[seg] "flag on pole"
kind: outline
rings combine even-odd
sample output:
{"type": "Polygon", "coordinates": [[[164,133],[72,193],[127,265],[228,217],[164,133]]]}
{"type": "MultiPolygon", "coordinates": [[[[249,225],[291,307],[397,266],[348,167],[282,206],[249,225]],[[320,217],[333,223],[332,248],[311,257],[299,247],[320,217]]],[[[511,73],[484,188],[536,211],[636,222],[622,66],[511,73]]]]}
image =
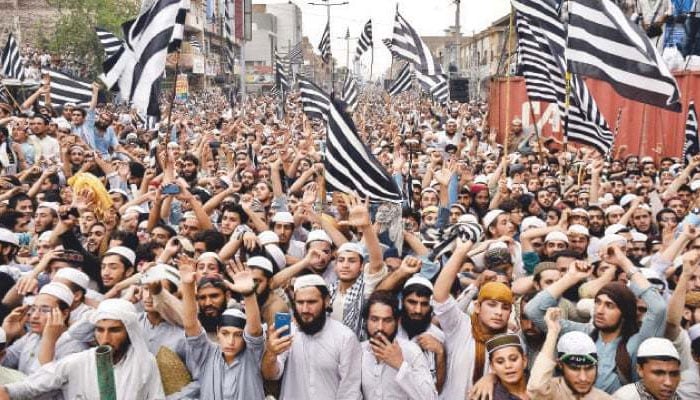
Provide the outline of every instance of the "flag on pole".
{"type": "Polygon", "coordinates": [[[330,33],[330,26],[328,22],[325,28],[320,42],[318,48],[321,54],[322,59],[326,64],[330,62],[331,56],[330,33]]]}
{"type": "Polygon", "coordinates": [[[141,114],[152,116],[160,116],[158,100],[160,96],[160,87],[159,83],[165,70],[166,57],[168,53],[178,50],[183,39],[185,16],[190,7],[190,0],[156,0],[150,7],[146,8],[136,19],[123,24],[125,44],[118,52],[103,63],[104,74],[100,77],[110,89],[118,83],[122,97],[129,100],[141,114]]]}
{"type": "MultiPolygon", "coordinates": [[[[525,77],[526,89],[530,101],[544,101],[557,104],[561,118],[566,117],[566,63],[564,57],[566,42],[566,32],[563,24],[558,17],[557,6],[553,0],[514,0],[512,3],[517,10],[516,27],[518,35],[518,47],[521,71],[525,77]]],[[[567,137],[573,140],[593,147],[603,154],[608,152],[613,142],[613,135],[605,119],[599,110],[584,81],[578,76],[574,75],[571,80],[571,89],[568,114],[568,124],[567,137]]]]}
{"type": "Polygon", "coordinates": [[[391,46],[392,53],[396,56],[412,63],[416,66],[416,69],[427,75],[437,75],[442,73],[442,68],[438,60],[434,58],[429,48],[419,35],[407,21],[397,11],[395,21],[391,46]]]}
{"type": "MultiPolygon", "coordinates": [[[[54,105],[63,105],[67,103],[74,103],[80,106],[84,106],[90,103],[92,96],[92,83],[76,79],[68,75],[52,69],[43,69],[42,74],[48,74],[50,78],[50,91],[51,103],[54,105]]],[[[41,106],[45,105],[43,99],[38,102],[41,106]]]]}
{"type": "Polygon", "coordinates": [[[382,39],[382,42],[387,48],[391,53],[393,57],[394,53],[392,47],[393,47],[391,39],[382,39]]]}
{"type": "Polygon", "coordinates": [[[119,48],[123,46],[123,41],[112,33],[102,28],[96,27],[95,30],[99,40],[104,50],[105,54],[105,58],[109,58],[118,52],[119,48]]]}
{"type": "Polygon", "coordinates": [[[357,132],[351,117],[346,112],[342,111],[342,106],[336,103],[330,103],[328,113],[328,127],[324,165],[325,180],[330,189],[346,193],[356,192],[362,197],[377,202],[385,202],[400,203],[402,199],[401,191],[387,171],[364,144],[357,132]]]}
{"type": "Polygon", "coordinates": [[[350,74],[346,74],[346,75],[342,90],[342,97],[346,104],[350,112],[354,110],[356,106],[358,99],[358,95],[359,95],[356,81],[350,74]]]}
{"type": "Polygon", "coordinates": [[[291,64],[303,64],[303,54],[302,43],[300,40],[298,43],[291,48],[288,54],[289,60],[291,64]]]}
{"type": "Polygon", "coordinates": [[[190,38],[189,42],[191,47],[201,53],[202,49],[202,45],[201,44],[197,39],[195,35],[191,35],[190,38]]]}
{"type": "Polygon", "coordinates": [[[286,71],[285,70],[285,62],[280,56],[275,48],[275,78],[276,86],[280,92],[288,92],[290,87],[286,71]]]}
{"type": "Polygon", "coordinates": [[[233,43],[234,20],[233,19],[233,0],[224,0],[224,33],[226,56],[227,63],[229,64],[229,70],[233,71],[233,68],[235,61],[233,43]]]}
{"type": "Polygon", "coordinates": [[[411,64],[407,62],[394,80],[391,86],[388,91],[390,96],[394,96],[399,94],[410,89],[412,84],[412,77],[411,64]]]}
{"type": "Polygon", "coordinates": [[[700,152],[700,142],[698,138],[698,120],[696,111],[694,101],[689,102],[689,107],[685,130],[685,142],[683,150],[683,159],[686,165],[689,164],[693,157],[700,152]]]}
{"type": "Polygon", "coordinates": [[[357,44],[356,54],[355,59],[359,59],[363,53],[373,46],[372,35],[372,23],[371,18],[365,25],[362,32],[357,44]]]}
{"type": "Polygon", "coordinates": [[[21,57],[19,47],[12,33],[10,33],[2,54],[2,73],[7,77],[20,80],[24,80],[26,76],[25,69],[21,57]]]}
{"type": "Polygon", "coordinates": [[[7,95],[8,91],[7,87],[3,84],[1,80],[0,81],[0,103],[5,103],[9,104],[10,102],[7,95]]]}
{"type": "Polygon", "coordinates": [[[676,80],[670,72],[653,44],[644,32],[627,18],[616,4],[609,0],[570,0],[568,35],[566,58],[571,72],[596,78],[608,82],[620,95],[629,99],[671,110],[677,112],[681,112],[680,93],[676,80]]]}
{"type": "Polygon", "coordinates": [[[449,101],[449,82],[446,76],[443,74],[432,76],[424,74],[416,70],[415,73],[417,80],[425,92],[431,95],[436,102],[443,104],[449,101]]]}
{"type": "Polygon", "coordinates": [[[325,93],[322,89],[308,79],[301,77],[299,81],[300,97],[302,105],[302,109],[309,119],[322,119],[327,121],[331,101],[329,95],[325,93]]]}

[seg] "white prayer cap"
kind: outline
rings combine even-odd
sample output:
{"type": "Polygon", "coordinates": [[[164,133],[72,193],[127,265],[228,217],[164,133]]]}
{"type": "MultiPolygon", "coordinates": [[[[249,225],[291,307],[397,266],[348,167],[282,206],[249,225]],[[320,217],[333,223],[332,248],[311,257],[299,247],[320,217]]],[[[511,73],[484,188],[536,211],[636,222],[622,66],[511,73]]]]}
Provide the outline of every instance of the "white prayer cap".
{"type": "Polygon", "coordinates": [[[566,359],[577,356],[586,358],[591,362],[597,362],[597,348],[590,336],[580,331],[573,331],[565,334],[560,337],[557,343],[557,352],[560,359],[566,359]]]}
{"type": "Polygon", "coordinates": [[[632,243],[633,242],[646,242],[648,238],[648,236],[642,233],[636,231],[632,231],[631,234],[632,243]]]}
{"type": "Polygon", "coordinates": [[[191,211],[188,211],[184,213],[182,217],[184,219],[197,219],[197,217],[195,213],[191,211]]]}
{"type": "Polygon", "coordinates": [[[337,254],[339,254],[345,252],[353,252],[359,254],[362,259],[364,256],[363,248],[360,244],[353,242],[346,242],[340,246],[337,252],[337,254]]]}
{"type": "Polygon", "coordinates": [[[564,242],[568,244],[568,237],[563,232],[557,231],[553,231],[546,235],[544,243],[558,241],[564,242]]]}
{"type": "Polygon", "coordinates": [[[0,328],[0,344],[5,344],[7,342],[6,333],[4,330],[5,329],[0,328]]]}
{"type": "Polygon", "coordinates": [[[690,183],[690,185],[691,191],[695,192],[696,191],[699,189],[700,189],[700,180],[695,180],[690,183]]]}
{"type": "Polygon", "coordinates": [[[222,314],[222,316],[231,316],[237,318],[246,319],[246,316],[240,309],[236,308],[227,308],[222,314]]]}
{"type": "Polygon", "coordinates": [[[637,359],[648,358],[672,358],[680,362],[680,357],[678,352],[672,342],[668,339],[657,337],[652,337],[643,341],[640,345],[637,352],[637,359]]]}
{"type": "Polygon", "coordinates": [[[403,287],[405,289],[410,286],[413,285],[418,285],[423,286],[427,288],[431,291],[431,294],[434,290],[434,288],[431,282],[427,279],[419,274],[414,274],[412,277],[407,280],[403,287]]]}
{"type": "Polygon", "coordinates": [[[89,276],[83,272],[79,270],[74,268],[67,267],[65,268],[60,268],[54,276],[54,279],[58,278],[67,280],[77,285],[86,290],[87,291],[90,280],[89,276]]]}
{"type": "Polygon", "coordinates": [[[308,275],[304,275],[296,278],[294,284],[294,290],[295,292],[301,289],[308,287],[323,287],[328,288],[327,284],[324,279],[320,275],[314,274],[310,274],[308,275]]]}
{"type": "Polygon", "coordinates": [[[546,227],[546,222],[535,216],[530,216],[525,218],[524,218],[521,223],[521,232],[524,232],[530,229],[535,228],[541,228],[546,227]]]}
{"type": "Polygon", "coordinates": [[[624,209],[621,206],[613,204],[614,205],[611,205],[605,209],[605,215],[607,215],[614,212],[624,213],[624,209]]]}
{"type": "Polygon", "coordinates": [[[690,340],[693,341],[698,338],[700,337],[700,323],[696,323],[696,324],[692,326],[688,329],[688,333],[690,337],[690,340]]]}
{"type": "Polygon", "coordinates": [[[620,206],[624,208],[634,200],[637,198],[637,195],[629,193],[630,194],[623,195],[620,201],[620,206]]]}
{"type": "Polygon", "coordinates": [[[488,184],[488,177],[485,175],[479,175],[474,179],[474,183],[477,184],[488,184]]]}
{"type": "Polygon", "coordinates": [[[128,198],[129,197],[128,193],[124,190],[119,188],[113,188],[108,191],[108,193],[112,194],[113,193],[117,193],[123,196],[128,198]]]}
{"type": "Polygon", "coordinates": [[[139,214],[143,213],[143,209],[141,207],[137,206],[130,206],[125,210],[124,215],[131,213],[134,213],[139,214]]]}
{"type": "Polygon", "coordinates": [[[215,259],[218,263],[222,263],[221,259],[217,253],[213,252],[203,252],[197,259],[197,263],[207,258],[211,258],[215,259]]]}
{"type": "Polygon", "coordinates": [[[278,235],[271,231],[264,231],[258,234],[258,240],[261,246],[265,246],[269,244],[277,244],[279,243],[279,239],[278,235]]]}
{"type": "Polygon", "coordinates": [[[293,216],[290,212],[284,211],[280,211],[276,212],[272,219],[272,223],[277,223],[294,224],[294,220],[293,216]]]}
{"type": "Polygon", "coordinates": [[[255,267],[261,269],[270,273],[271,275],[273,272],[273,266],[271,261],[264,257],[260,256],[255,256],[247,259],[247,267],[255,267]]]}
{"type": "Polygon", "coordinates": [[[584,216],[588,218],[589,216],[589,212],[586,210],[582,208],[576,208],[571,211],[571,215],[574,216],[574,215],[579,216],[584,216]]]}
{"type": "Polygon", "coordinates": [[[499,216],[504,213],[504,211],[499,209],[495,209],[488,212],[482,219],[484,227],[487,229],[497,218],[499,216]]]}
{"type": "Polygon", "coordinates": [[[616,234],[623,230],[628,229],[627,226],[620,224],[616,223],[611,225],[607,227],[605,231],[605,235],[616,234]]]}
{"type": "Polygon", "coordinates": [[[286,265],[286,257],[284,253],[281,249],[277,244],[270,244],[265,246],[265,250],[272,259],[279,269],[283,269],[286,265]]]}
{"type": "Polygon", "coordinates": [[[16,235],[11,231],[5,228],[0,228],[0,242],[7,243],[11,244],[15,246],[19,246],[19,241],[16,235]]]}
{"type": "Polygon", "coordinates": [[[602,238],[600,239],[599,244],[599,249],[603,249],[609,246],[613,245],[626,246],[628,241],[623,236],[616,234],[607,234],[602,238]]]}
{"type": "Polygon", "coordinates": [[[458,219],[458,223],[474,223],[478,224],[478,221],[476,217],[472,214],[462,214],[458,219]]]}
{"type": "Polygon", "coordinates": [[[73,304],[74,296],[71,290],[64,284],[57,282],[50,282],[42,287],[39,294],[47,294],[52,296],[64,302],[69,306],[73,304]]]}
{"type": "Polygon", "coordinates": [[[54,212],[58,213],[59,208],[59,204],[55,202],[42,202],[37,206],[37,210],[39,208],[48,208],[54,211],[54,212]]]}
{"type": "Polygon", "coordinates": [[[136,255],[134,251],[127,247],[123,246],[117,246],[109,249],[105,252],[104,256],[111,255],[119,255],[125,258],[129,261],[131,265],[126,266],[126,268],[135,266],[136,255]]]}
{"type": "Polygon", "coordinates": [[[570,226],[569,227],[567,231],[567,235],[579,235],[590,236],[589,230],[585,226],[578,224],[574,224],[570,226]]]}
{"type": "Polygon", "coordinates": [[[325,231],[321,229],[316,229],[318,230],[313,230],[308,234],[306,242],[307,245],[315,241],[324,241],[329,243],[332,244],[332,240],[331,239],[325,231]]]}
{"type": "Polygon", "coordinates": [[[49,231],[45,231],[40,234],[37,240],[39,241],[37,242],[44,242],[48,241],[51,236],[52,232],[50,229],[49,231]]]}
{"type": "Polygon", "coordinates": [[[148,284],[156,282],[163,280],[167,280],[174,284],[175,286],[179,286],[180,282],[180,275],[178,270],[174,267],[170,265],[162,263],[159,263],[145,271],[142,276],[140,282],[143,284],[148,284]]]}

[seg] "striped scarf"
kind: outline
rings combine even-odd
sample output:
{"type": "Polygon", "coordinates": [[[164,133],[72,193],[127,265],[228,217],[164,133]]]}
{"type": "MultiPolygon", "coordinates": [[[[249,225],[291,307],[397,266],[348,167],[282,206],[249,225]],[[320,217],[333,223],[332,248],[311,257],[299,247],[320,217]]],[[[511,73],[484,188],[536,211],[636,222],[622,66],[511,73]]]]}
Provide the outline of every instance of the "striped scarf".
{"type": "MultiPolygon", "coordinates": [[[[364,298],[364,274],[360,272],[360,275],[347,292],[344,299],[343,310],[343,324],[351,329],[361,341],[366,339],[365,331],[363,328],[363,322],[361,314],[363,308],[364,298]]],[[[329,288],[331,301],[332,305],[339,291],[339,285],[340,281],[336,280],[329,288]]]]}

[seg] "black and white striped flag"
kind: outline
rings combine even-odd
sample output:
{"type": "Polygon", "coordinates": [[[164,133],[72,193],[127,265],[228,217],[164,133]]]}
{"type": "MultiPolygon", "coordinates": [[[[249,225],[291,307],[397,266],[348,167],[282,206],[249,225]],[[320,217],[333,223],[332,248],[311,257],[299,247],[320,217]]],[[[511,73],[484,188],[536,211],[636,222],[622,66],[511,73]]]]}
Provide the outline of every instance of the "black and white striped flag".
{"type": "Polygon", "coordinates": [[[387,202],[398,203],[402,201],[401,191],[393,179],[365,145],[357,133],[352,119],[347,112],[342,111],[342,104],[331,103],[329,108],[328,127],[324,165],[325,169],[325,179],[330,190],[335,190],[346,193],[356,192],[363,198],[368,198],[375,202],[387,202]]]}
{"type": "Polygon", "coordinates": [[[427,75],[435,75],[442,74],[442,68],[438,60],[434,58],[429,48],[419,35],[407,21],[397,11],[394,26],[391,48],[392,53],[398,57],[415,64],[416,69],[427,75]]]}
{"type": "Polygon", "coordinates": [[[300,96],[303,110],[309,119],[319,119],[328,120],[328,114],[331,102],[329,95],[325,93],[322,89],[308,79],[301,77],[299,81],[300,96]]]}
{"type": "Polygon", "coordinates": [[[224,34],[226,55],[227,63],[229,64],[229,68],[232,72],[235,62],[233,42],[234,27],[233,26],[234,22],[233,17],[234,12],[233,8],[234,6],[232,0],[224,0],[224,34]]]}
{"type": "Polygon", "coordinates": [[[275,48],[275,80],[276,86],[280,92],[288,92],[290,87],[286,70],[285,69],[285,62],[280,56],[275,48]]]}
{"type": "Polygon", "coordinates": [[[607,82],[623,97],[678,112],[681,111],[680,95],[677,83],[653,44],[644,32],[627,18],[616,4],[609,0],[570,0],[569,8],[568,40],[566,58],[571,72],[596,78],[607,82]]]}
{"type": "Polygon", "coordinates": [[[326,64],[330,62],[331,56],[330,32],[330,26],[328,22],[325,28],[320,41],[318,48],[321,54],[322,59],[326,64]]]}
{"type": "Polygon", "coordinates": [[[189,42],[191,47],[199,52],[203,51],[202,50],[202,46],[201,43],[197,40],[196,36],[192,35],[191,34],[189,42]]]}
{"type": "MultiPolygon", "coordinates": [[[[79,106],[85,106],[89,104],[92,97],[92,84],[87,82],[76,79],[66,74],[50,69],[43,69],[42,74],[48,74],[50,78],[50,91],[51,103],[54,105],[63,105],[67,103],[74,103],[79,106]]],[[[40,106],[44,106],[43,97],[39,101],[40,106]]]]}
{"type": "Polygon", "coordinates": [[[417,80],[425,92],[431,95],[436,102],[443,104],[449,101],[449,82],[446,76],[442,74],[433,76],[423,74],[416,70],[415,73],[417,80]]]}
{"type": "Polygon", "coordinates": [[[352,112],[355,108],[357,104],[359,94],[356,81],[350,74],[346,74],[346,75],[342,90],[342,96],[343,100],[347,105],[349,112],[352,112]]]}
{"type": "Polygon", "coordinates": [[[20,53],[19,47],[12,33],[10,33],[2,54],[2,74],[7,77],[20,80],[24,80],[26,76],[24,65],[20,53]]]}
{"type": "MultiPolygon", "coordinates": [[[[566,32],[563,24],[558,17],[557,6],[553,0],[516,0],[512,2],[517,11],[517,19],[518,47],[521,71],[525,77],[526,89],[529,99],[533,101],[543,101],[557,104],[562,118],[566,115],[566,63],[564,59],[564,51],[566,43],[566,32]]],[[[578,75],[571,78],[571,87],[567,137],[573,140],[593,147],[605,155],[613,144],[613,135],[606,121],[589,92],[585,82],[578,75]]]]}
{"type": "Polygon", "coordinates": [[[372,23],[371,18],[365,25],[363,29],[362,33],[358,41],[357,46],[355,59],[359,59],[365,51],[366,51],[371,47],[373,47],[372,34],[372,23]]]}
{"type": "Polygon", "coordinates": [[[382,39],[383,44],[385,45],[392,55],[393,57],[394,53],[392,47],[392,40],[390,39],[382,39]]]}
{"type": "Polygon", "coordinates": [[[693,156],[700,153],[700,142],[698,136],[698,119],[694,103],[694,101],[690,101],[687,119],[685,127],[685,142],[683,150],[683,159],[686,165],[689,164],[693,156]]]}
{"type": "Polygon", "coordinates": [[[119,48],[123,46],[123,41],[112,33],[102,28],[96,27],[95,30],[99,40],[104,50],[105,54],[105,58],[109,58],[118,52],[119,48]]]}
{"type": "Polygon", "coordinates": [[[412,84],[412,77],[411,64],[407,62],[397,75],[388,91],[390,96],[394,96],[399,94],[410,89],[412,84]]]}
{"type": "Polygon", "coordinates": [[[289,59],[291,64],[303,64],[303,56],[302,41],[299,41],[297,44],[292,47],[288,54],[289,59]]]}
{"type": "Polygon", "coordinates": [[[190,0],[156,0],[139,15],[136,20],[129,21],[123,24],[125,44],[118,52],[103,63],[104,74],[100,77],[109,88],[118,83],[122,97],[129,100],[139,112],[148,115],[159,115],[160,80],[164,73],[167,53],[178,49],[183,39],[185,16],[190,7],[190,0]]]}
{"type": "Polygon", "coordinates": [[[7,87],[3,84],[1,80],[0,81],[0,103],[5,103],[9,104],[10,103],[10,99],[8,97],[8,91],[7,87]]]}

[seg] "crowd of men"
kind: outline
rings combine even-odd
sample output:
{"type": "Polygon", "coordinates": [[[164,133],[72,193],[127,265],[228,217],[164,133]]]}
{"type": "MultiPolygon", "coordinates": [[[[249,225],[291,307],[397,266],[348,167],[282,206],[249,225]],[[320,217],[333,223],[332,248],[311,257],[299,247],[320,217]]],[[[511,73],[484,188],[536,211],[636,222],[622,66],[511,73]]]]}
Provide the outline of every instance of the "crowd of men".
{"type": "Polygon", "coordinates": [[[152,129],[125,107],[98,103],[99,85],[94,85],[93,100],[85,109],[69,103],[59,109],[37,103],[51,94],[44,85],[20,109],[0,103],[0,318],[0,398],[99,399],[96,346],[111,346],[117,399],[144,399],[378,399],[700,399],[700,234],[699,157],[685,165],[679,157],[627,154],[623,148],[608,156],[538,135],[516,118],[502,141],[488,125],[488,106],[482,102],[435,104],[411,92],[390,99],[380,88],[367,87],[353,115],[358,134],[403,193],[401,232],[385,232],[378,207],[359,193],[327,192],[324,180],[324,122],[305,118],[297,92],[287,96],[281,114],[277,97],[255,94],[233,105],[216,89],[164,110],[165,120],[152,129]]]}

